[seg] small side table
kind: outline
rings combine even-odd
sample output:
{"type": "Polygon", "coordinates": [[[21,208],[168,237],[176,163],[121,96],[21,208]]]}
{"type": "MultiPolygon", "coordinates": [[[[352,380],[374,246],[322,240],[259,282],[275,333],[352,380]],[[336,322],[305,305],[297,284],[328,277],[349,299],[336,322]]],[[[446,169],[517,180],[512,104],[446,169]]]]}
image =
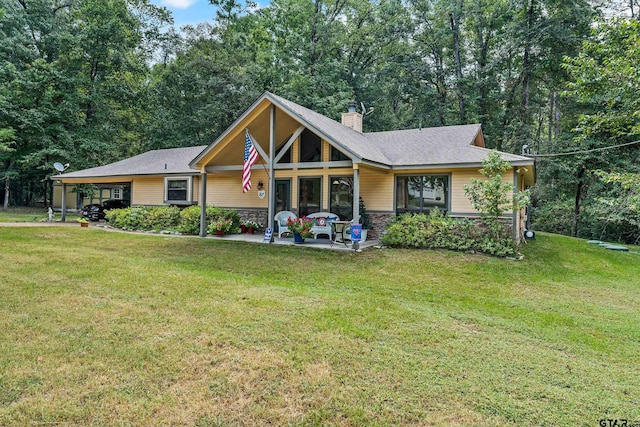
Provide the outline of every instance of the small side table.
{"type": "Polygon", "coordinates": [[[350,221],[333,221],[330,223],[332,228],[332,233],[331,246],[337,243],[341,243],[348,247],[347,241],[351,241],[345,234],[348,227],[351,223],[350,221]]]}

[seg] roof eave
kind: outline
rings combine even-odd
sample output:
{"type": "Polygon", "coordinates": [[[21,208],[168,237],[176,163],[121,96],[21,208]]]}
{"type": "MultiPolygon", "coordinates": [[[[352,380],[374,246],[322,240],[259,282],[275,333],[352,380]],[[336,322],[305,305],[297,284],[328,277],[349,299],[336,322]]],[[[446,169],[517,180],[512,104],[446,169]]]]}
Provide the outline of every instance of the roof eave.
{"type": "Polygon", "coordinates": [[[55,181],[69,179],[106,179],[116,177],[126,177],[149,176],[162,176],[185,175],[194,176],[199,175],[199,172],[195,170],[193,170],[186,172],[175,172],[153,173],[140,173],[136,174],[128,173],[118,174],[83,176],[51,176],[50,179],[55,181]]]}
{"type": "MultiPolygon", "coordinates": [[[[423,169],[459,169],[466,168],[483,167],[482,162],[474,162],[470,163],[454,163],[432,164],[406,165],[393,165],[389,168],[392,170],[423,169]]],[[[510,166],[514,167],[523,166],[529,166],[534,165],[534,160],[528,161],[522,160],[520,161],[509,161],[510,166]]]]}

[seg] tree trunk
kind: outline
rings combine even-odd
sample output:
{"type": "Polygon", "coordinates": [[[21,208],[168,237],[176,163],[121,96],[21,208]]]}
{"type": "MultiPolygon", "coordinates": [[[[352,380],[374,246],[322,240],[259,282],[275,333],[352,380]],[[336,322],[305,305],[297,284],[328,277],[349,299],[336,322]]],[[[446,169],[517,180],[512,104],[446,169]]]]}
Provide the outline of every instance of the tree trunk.
{"type": "MultiPolygon", "coordinates": [[[[555,91],[551,90],[553,91],[550,91],[549,114],[548,121],[549,119],[548,126],[548,133],[547,137],[548,141],[548,145],[550,148],[551,144],[553,135],[554,121],[554,117],[555,117],[554,113],[555,99],[554,100],[555,95],[555,91]]],[[[538,152],[539,154],[539,149],[538,152]]]]}
{"type": "Polygon", "coordinates": [[[315,76],[316,70],[317,53],[318,33],[318,22],[320,18],[321,8],[321,0],[315,0],[315,10],[314,17],[312,25],[311,39],[310,41],[311,43],[309,55],[309,72],[311,76],[315,76]]]}
{"type": "Polygon", "coordinates": [[[571,234],[573,237],[577,237],[579,226],[580,204],[581,204],[582,194],[584,187],[584,183],[583,179],[585,170],[583,167],[578,174],[578,182],[576,188],[574,208],[574,215],[573,217],[571,234]]]}
{"type": "Polygon", "coordinates": [[[456,81],[456,93],[458,100],[460,119],[461,124],[466,124],[465,104],[462,83],[463,78],[460,49],[460,23],[463,5],[464,0],[460,0],[458,5],[457,1],[455,5],[456,10],[455,13],[451,12],[449,13],[450,25],[453,38],[455,63],[456,81]]]}
{"type": "Polygon", "coordinates": [[[521,83],[522,81],[522,93],[520,111],[520,125],[522,129],[522,133],[521,137],[530,145],[530,137],[527,125],[528,121],[530,97],[530,83],[532,72],[532,65],[531,54],[534,20],[534,16],[536,0],[530,0],[527,12],[526,33],[525,35],[521,83]]]}
{"type": "Polygon", "coordinates": [[[555,95],[555,108],[554,133],[554,137],[555,139],[559,138],[560,132],[561,111],[560,104],[561,101],[560,94],[556,92],[555,95]]]}
{"type": "Polygon", "coordinates": [[[4,200],[3,209],[6,210],[8,209],[9,199],[10,183],[10,179],[8,175],[6,178],[5,176],[5,187],[4,200]]]}

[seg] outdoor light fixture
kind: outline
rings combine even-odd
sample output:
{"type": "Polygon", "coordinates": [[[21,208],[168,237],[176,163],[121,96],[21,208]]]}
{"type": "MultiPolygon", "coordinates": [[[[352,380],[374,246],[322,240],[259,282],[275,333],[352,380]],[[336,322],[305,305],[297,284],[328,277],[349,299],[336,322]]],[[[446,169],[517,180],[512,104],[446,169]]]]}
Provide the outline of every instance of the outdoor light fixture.
{"type": "Polygon", "coordinates": [[[257,189],[260,190],[262,190],[264,187],[264,185],[262,181],[260,180],[257,185],[257,189]]]}

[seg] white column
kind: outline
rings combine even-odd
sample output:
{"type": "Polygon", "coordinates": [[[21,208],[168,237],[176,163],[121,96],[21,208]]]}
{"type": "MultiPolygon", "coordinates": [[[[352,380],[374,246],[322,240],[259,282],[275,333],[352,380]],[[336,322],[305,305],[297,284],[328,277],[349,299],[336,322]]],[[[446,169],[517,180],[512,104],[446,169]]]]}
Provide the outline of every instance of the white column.
{"type": "Polygon", "coordinates": [[[200,237],[206,237],[207,233],[206,212],[206,196],[207,174],[202,172],[200,175],[201,187],[200,204],[201,204],[200,227],[200,237]]]}
{"type": "Polygon", "coordinates": [[[61,203],[62,204],[61,209],[61,221],[65,223],[66,217],[66,202],[67,184],[63,184],[62,186],[62,190],[61,203]]]}
{"type": "Polygon", "coordinates": [[[353,223],[359,223],[360,219],[359,206],[359,173],[358,164],[354,164],[353,174],[353,223]]]}
{"type": "Polygon", "coordinates": [[[276,203],[275,178],[275,167],[274,163],[275,157],[275,146],[276,142],[275,140],[276,128],[275,105],[271,105],[270,114],[270,126],[269,149],[269,162],[268,201],[268,227],[274,230],[275,203],[276,203]]]}

